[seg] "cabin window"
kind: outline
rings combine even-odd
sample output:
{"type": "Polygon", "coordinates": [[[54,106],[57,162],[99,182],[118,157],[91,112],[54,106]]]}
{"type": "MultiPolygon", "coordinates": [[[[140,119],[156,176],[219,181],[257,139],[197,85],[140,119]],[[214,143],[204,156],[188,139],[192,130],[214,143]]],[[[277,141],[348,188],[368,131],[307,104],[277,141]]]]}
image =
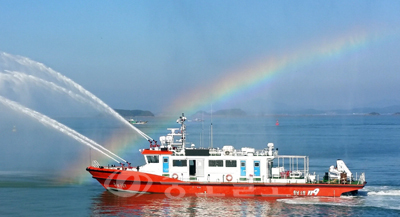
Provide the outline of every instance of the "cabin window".
{"type": "Polygon", "coordinates": [[[168,158],[164,158],[163,161],[164,163],[168,163],[168,158]]]}
{"type": "Polygon", "coordinates": [[[186,167],[187,165],[187,160],[173,160],[173,166],[176,167],[186,167]]]}
{"type": "Polygon", "coordinates": [[[158,155],[150,156],[152,155],[148,156],[147,155],[147,159],[148,163],[159,163],[159,156],[158,155]]]}
{"type": "Polygon", "coordinates": [[[209,160],[209,167],[222,167],[223,165],[223,160],[209,160]]]}
{"type": "Polygon", "coordinates": [[[257,167],[259,167],[259,162],[255,162],[254,166],[257,167]]]}
{"type": "Polygon", "coordinates": [[[228,167],[237,167],[237,163],[236,160],[226,160],[225,164],[227,168],[228,167]]]}

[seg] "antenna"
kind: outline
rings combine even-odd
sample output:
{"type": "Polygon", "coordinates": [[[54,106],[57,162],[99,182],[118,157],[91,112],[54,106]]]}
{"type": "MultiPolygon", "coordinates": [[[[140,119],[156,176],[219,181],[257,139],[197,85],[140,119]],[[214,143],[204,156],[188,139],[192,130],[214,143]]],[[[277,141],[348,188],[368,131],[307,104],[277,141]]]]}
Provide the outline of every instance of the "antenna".
{"type": "Polygon", "coordinates": [[[92,164],[91,159],[91,147],[89,147],[89,156],[90,154],[89,158],[90,156],[89,160],[89,164],[91,167],[91,162],[92,164]]]}
{"type": "Polygon", "coordinates": [[[210,134],[210,145],[212,149],[213,147],[213,126],[212,124],[213,118],[212,119],[213,115],[212,103],[211,106],[211,119],[210,134]]]}
{"type": "Polygon", "coordinates": [[[213,148],[213,126],[211,122],[210,131],[210,138],[211,142],[210,140],[211,148],[213,148]]]}
{"type": "Polygon", "coordinates": [[[202,125],[202,129],[200,139],[200,147],[203,148],[203,137],[204,131],[203,133],[204,129],[204,121],[203,114],[204,116],[204,111],[202,111],[202,115],[201,119],[202,125]]]}

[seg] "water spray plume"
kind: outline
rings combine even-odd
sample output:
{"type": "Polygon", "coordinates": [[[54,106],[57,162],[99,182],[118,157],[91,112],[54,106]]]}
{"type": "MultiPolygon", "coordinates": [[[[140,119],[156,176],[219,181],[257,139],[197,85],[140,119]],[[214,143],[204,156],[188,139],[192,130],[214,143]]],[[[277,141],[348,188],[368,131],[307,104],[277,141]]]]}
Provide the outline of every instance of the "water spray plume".
{"type": "Polygon", "coordinates": [[[104,107],[96,103],[91,100],[86,98],[81,95],[71,91],[54,83],[55,82],[50,82],[48,81],[35,76],[26,74],[21,72],[5,70],[6,73],[1,73],[0,71],[0,82],[3,81],[12,81],[15,83],[20,83],[22,82],[26,84],[26,83],[31,82],[41,86],[41,87],[45,87],[57,92],[62,93],[67,95],[78,102],[89,104],[92,107],[98,110],[103,112],[105,111],[104,107]]]}
{"type": "MultiPolygon", "coordinates": [[[[147,140],[154,140],[149,136],[131,124],[115,111],[100,99],[90,92],[85,89],[80,85],[75,82],[69,78],[50,68],[41,63],[37,62],[25,57],[20,56],[16,56],[3,52],[0,55],[2,57],[4,65],[9,65],[11,61],[15,62],[30,69],[35,68],[41,72],[51,76],[63,84],[77,91],[82,94],[82,96],[86,97],[102,107],[104,111],[110,114],[119,120],[132,129],[136,131],[136,132],[147,140]]],[[[0,61],[0,66],[2,64],[0,61]]]]}
{"type": "Polygon", "coordinates": [[[113,156],[125,162],[128,162],[102,146],[98,144],[92,140],[84,136],[64,125],[44,115],[23,106],[15,102],[0,96],[0,102],[6,106],[16,111],[21,112],[37,120],[43,124],[51,127],[59,131],[90,147],[108,157],[118,163],[122,163],[111,156],[113,156]]]}

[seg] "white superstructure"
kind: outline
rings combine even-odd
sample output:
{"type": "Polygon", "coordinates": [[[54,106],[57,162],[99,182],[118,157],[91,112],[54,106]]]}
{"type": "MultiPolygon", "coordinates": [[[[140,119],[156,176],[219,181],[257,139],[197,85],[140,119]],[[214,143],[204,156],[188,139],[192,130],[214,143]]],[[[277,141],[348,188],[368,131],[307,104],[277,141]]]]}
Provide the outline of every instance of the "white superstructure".
{"type": "Polygon", "coordinates": [[[240,149],[236,149],[232,146],[223,146],[222,149],[218,148],[197,148],[192,144],[186,148],[186,127],[184,123],[186,119],[183,115],[176,122],[181,124],[181,128],[167,128],[171,132],[165,136],[160,137],[161,145],[151,144],[151,148],[142,152],[145,158],[146,164],[138,169],[142,172],[179,179],[185,181],[232,182],[252,182],[275,183],[303,183],[315,181],[315,175],[309,175],[309,160],[307,156],[292,156],[278,155],[278,149],[275,148],[273,143],[268,143],[264,149],[260,150],[256,150],[250,147],[243,147],[240,149]]]}

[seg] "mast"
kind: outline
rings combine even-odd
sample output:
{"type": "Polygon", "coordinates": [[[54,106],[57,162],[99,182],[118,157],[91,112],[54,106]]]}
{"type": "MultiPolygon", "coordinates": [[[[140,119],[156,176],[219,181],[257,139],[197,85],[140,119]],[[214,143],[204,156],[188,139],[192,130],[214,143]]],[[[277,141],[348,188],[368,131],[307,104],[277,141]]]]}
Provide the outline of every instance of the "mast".
{"type": "Polygon", "coordinates": [[[182,115],[177,121],[177,123],[181,124],[181,129],[180,127],[181,133],[181,137],[182,147],[184,150],[185,146],[186,130],[186,127],[184,122],[185,122],[187,118],[183,115],[185,114],[183,112],[182,115]]]}

